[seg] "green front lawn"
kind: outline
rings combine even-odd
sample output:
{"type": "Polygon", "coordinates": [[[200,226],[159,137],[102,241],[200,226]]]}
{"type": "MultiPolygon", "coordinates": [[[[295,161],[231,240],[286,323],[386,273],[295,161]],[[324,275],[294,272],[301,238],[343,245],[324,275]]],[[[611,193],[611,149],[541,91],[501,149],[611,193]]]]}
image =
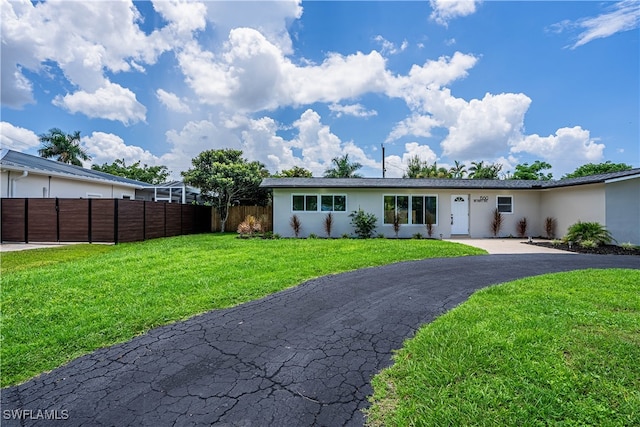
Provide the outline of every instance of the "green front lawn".
{"type": "Polygon", "coordinates": [[[328,240],[318,239],[242,240],[231,234],[219,235],[206,234],[153,240],[116,246],[82,245],[2,254],[2,303],[1,386],[18,383],[98,348],[125,341],[154,327],[190,317],[209,310],[228,307],[259,298],[323,275],[402,261],[429,258],[484,254],[482,250],[445,241],[376,239],[364,240],[342,239],[328,240]]]}
{"type": "Polygon", "coordinates": [[[623,426],[640,425],[640,270],[589,270],[540,276],[516,281],[479,291],[463,304],[420,330],[394,357],[395,364],[378,375],[373,380],[374,394],[368,414],[368,425],[376,426],[510,425],[623,426]]]}

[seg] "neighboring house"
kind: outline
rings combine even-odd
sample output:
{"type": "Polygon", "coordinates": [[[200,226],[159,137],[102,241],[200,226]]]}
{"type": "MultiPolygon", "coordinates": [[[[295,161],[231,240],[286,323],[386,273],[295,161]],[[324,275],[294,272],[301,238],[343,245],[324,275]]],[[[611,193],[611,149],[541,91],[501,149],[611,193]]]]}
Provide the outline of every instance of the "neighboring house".
{"type": "Polygon", "coordinates": [[[517,223],[523,218],[527,218],[528,236],[545,236],[545,219],[550,216],[557,220],[556,236],[563,237],[569,226],[578,221],[593,221],[605,225],[619,243],[626,242],[640,244],[640,168],[628,171],[553,181],[444,179],[366,178],[335,179],[329,178],[266,178],[261,185],[273,190],[273,231],[283,236],[293,236],[290,220],[295,213],[302,223],[301,234],[307,236],[312,233],[322,237],[326,234],[323,225],[326,214],[332,212],[334,220],[332,237],[338,237],[345,233],[352,235],[354,231],[349,214],[360,209],[378,217],[377,232],[389,237],[394,236],[393,219],[396,214],[401,218],[400,237],[410,237],[417,233],[426,235],[425,221],[428,211],[434,218],[433,237],[467,236],[473,238],[491,237],[491,223],[493,211],[497,208],[504,216],[499,236],[517,235],[517,223]]]}
{"type": "Polygon", "coordinates": [[[181,203],[188,203],[197,198],[199,192],[195,189],[186,186],[180,182],[173,182],[155,186],[147,183],[105,173],[14,151],[3,149],[0,153],[0,197],[8,198],[108,198],[167,201],[181,203]]]}

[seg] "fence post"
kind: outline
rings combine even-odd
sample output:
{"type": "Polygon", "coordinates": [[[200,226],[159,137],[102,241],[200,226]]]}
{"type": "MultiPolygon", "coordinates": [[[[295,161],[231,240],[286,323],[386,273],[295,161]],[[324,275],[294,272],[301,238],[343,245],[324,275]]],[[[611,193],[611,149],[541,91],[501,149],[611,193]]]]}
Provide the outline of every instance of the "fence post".
{"type": "Polygon", "coordinates": [[[56,221],[56,242],[60,242],[60,220],[59,199],[57,196],[55,201],[56,221]]]}
{"type": "Polygon", "coordinates": [[[118,242],[118,218],[119,214],[118,203],[118,199],[114,199],[114,243],[117,244],[118,242]]]}
{"type": "Polygon", "coordinates": [[[89,243],[92,243],[92,200],[90,197],[88,200],[88,237],[89,243]]]}
{"type": "Polygon", "coordinates": [[[24,235],[25,243],[29,243],[28,230],[28,198],[25,198],[24,211],[25,209],[24,216],[24,235]]]}

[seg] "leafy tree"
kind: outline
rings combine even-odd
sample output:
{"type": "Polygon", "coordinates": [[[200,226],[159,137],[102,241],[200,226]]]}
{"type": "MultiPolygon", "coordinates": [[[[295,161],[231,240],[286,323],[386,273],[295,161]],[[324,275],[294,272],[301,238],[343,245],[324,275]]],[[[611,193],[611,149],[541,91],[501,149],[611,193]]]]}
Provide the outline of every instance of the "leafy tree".
{"type": "Polygon", "coordinates": [[[264,189],[259,188],[261,181],[268,173],[262,163],[255,161],[250,162],[242,157],[242,150],[226,149],[204,151],[192,160],[193,167],[182,173],[185,183],[195,186],[201,190],[201,196],[212,203],[220,215],[221,221],[221,231],[225,232],[225,226],[231,205],[243,199],[252,200],[259,200],[266,194],[264,189]]]}
{"type": "Polygon", "coordinates": [[[451,174],[446,168],[437,166],[437,162],[430,164],[426,161],[421,160],[419,156],[416,155],[409,158],[407,170],[404,176],[406,178],[450,178],[451,174]]]}
{"type": "Polygon", "coordinates": [[[362,176],[355,173],[358,169],[362,168],[362,164],[355,162],[351,162],[348,157],[348,153],[343,156],[337,157],[332,159],[332,164],[335,166],[324,171],[324,178],[361,178],[362,176]]]}
{"type": "Polygon", "coordinates": [[[81,160],[87,161],[91,159],[85,149],[80,146],[80,132],[76,131],[72,134],[67,134],[57,128],[51,128],[48,133],[39,135],[39,139],[43,146],[38,150],[38,154],[44,158],[49,158],[56,157],[57,161],[78,166],[82,166],[81,160]]]}
{"type": "Polygon", "coordinates": [[[573,172],[565,175],[564,174],[563,178],[576,178],[586,176],[608,173],[613,172],[617,172],[624,171],[632,169],[632,166],[624,163],[611,163],[611,161],[606,161],[606,162],[597,164],[591,163],[586,164],[579,167],[573,172]]]}
{"type": "Polygon", "coordinates": [[[549,163],[536,160],[532,165],[525,163],[516,165],[515,170],[513,174],[510,179],[519,180],[548,180],[552,179],[552,173],[545,174],[541,171],[551,169],[552,166],[549,163]]]}
{"type": "Polygon", "coordinates": [[[273,175],[273,177],[279,178],[290,177],[297,177],[310,178],[313,176],[311,171],[304,168],[295,165],[292,169],[282,170],[282,171],[273,175]]]}
{"type": "Polygon", "coordinates": [[[460,179],[464,178],[465,174],[467,173],[466,166],[462,163],[456,160],[455,162],[454,160],[454,166],[451,167],[449,171],[451,178],[460,179]]]}
{"type": "Polygon", "coordinates": [[[144,182],[155,185],[160,184],[165,182],[170,173],[170,172],[166,166],[148,166],[145,164],[141,167],[139,161],[127,166],[124,159],[116,159],[112,164],[92,165],[91,168],[95,170],[144,182]]]}
{"type": "Polygon", "coordinates": [[[489,164],[485,164],[483,160],[479,162],[472,162],[470,167],[468,177],[474,179],[499,179],[499,173],[504,165],[497,163],[489,164]]]}

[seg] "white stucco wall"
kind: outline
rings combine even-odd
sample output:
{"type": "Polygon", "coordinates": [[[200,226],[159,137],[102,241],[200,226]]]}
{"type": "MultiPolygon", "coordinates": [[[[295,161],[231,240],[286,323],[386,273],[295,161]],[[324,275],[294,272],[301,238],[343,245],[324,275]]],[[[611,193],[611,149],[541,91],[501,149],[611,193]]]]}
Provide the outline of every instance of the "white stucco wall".
{"type": "Polygon", "coordinates": [[[640,245],[640,177],[636,177],[629,179],[616,181],[605,184],[606,206],[606,226],[618,243],[630,242],[636,245],[640,245]]]}
{"type": "Polygon", "coordinates": [[[53,176],[39,175],[31,173],[25,177],[14,181],[14,178],[18,178],[22,173],[14,171],[3,171],[0,174],[0,193],[2,197],[10,197],[13,188],[13,193],[12,197],[27,198],[59,197],[60,198],[85,198],[94,197],[109,198],[121,198],[125,195],[135,199],[135,189],[130,187],[77,180],[72,180],[53,176]]]}
{"type": "MultiPolygon", "coordinates": [[[[381,233],[388,237],[396,236],[392,225],[383,223],[384,214],[383,195],[434,195],[438,197],[437,221],[433,228],[433,236],[448,238],[451,234],[451,195],[465,195],[469,200],[469,236],[477,238],[492,236],[490,225],[493,211],[496,207],[497,195],[506,195],[513,196],[513,214],[503,214],[503,224],[499,236],[517,235],[516,224],[521,218],[526,217],[528,225],[528,235],[538,236],[542,234],[541,224],[545,221],[540,212],[540,193],[536,191],[508,191],[484,190],[468,192],[452,190],[414,189],[307,189],[293,190],[276,188],[273,192],[274,232],[284,237],[293,237],[294,233],[289,223],[293,214],[297,215],[302,225],[301,236],[305,237],[312,233],[322,237],[326,236],[323,224],[327,212],[312,212],[292,211],[292,194],[305,195],[324,194],[347,195],[347,212],[333,212],[334,223],[331,237],[338,237],[345,233],[353,236],[354,231],[349,214],[359,209],[375,214],[378,219],[378,224],[374,234],[381,233]]],[[[399,237],[411,237],[417,233],[427,236],[426,225],[416,224],[403,224],[400,228],[399,237]]]]}
{"type": "Polygon", "coordinates": [[[556,236],[560,238],[566,235],[569,226],[579,221],[586,222],[597,222],[606,226],[605,192],[604,183],[559,188],[549,189],[541,192],[541,210],[543,218],[550,217],[556,218],[557,222],[556,236]]]}

